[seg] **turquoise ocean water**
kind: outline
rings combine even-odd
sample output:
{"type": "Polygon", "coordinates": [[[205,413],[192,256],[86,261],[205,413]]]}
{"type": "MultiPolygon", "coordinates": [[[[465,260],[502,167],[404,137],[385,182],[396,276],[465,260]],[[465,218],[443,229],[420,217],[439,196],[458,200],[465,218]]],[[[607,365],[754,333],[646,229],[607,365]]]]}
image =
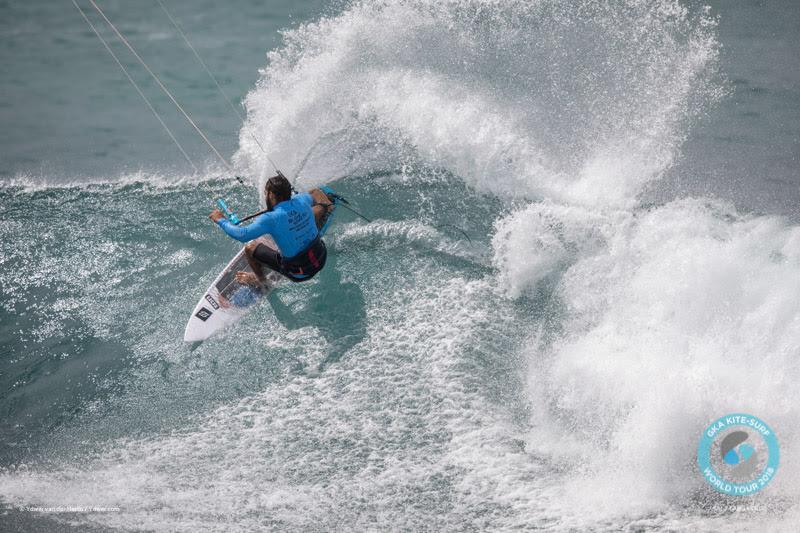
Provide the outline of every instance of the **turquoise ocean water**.
{"type": "MultiPolygon", "coordinates": [[[[0,3],[0,499],[0,531],[334,531],[338,530],[793,531],[799,521],[800,437],[796,395],[800,358],[800,189],[800,10],[794,2],[560,1],[220,2],[163,0],[244,115],[236,119],[154,0],[127,2],[98,2],[248,182],[236,183],[107,29],[109,39],[200,170],[194,173],[70,2],[0,3]],[[330,182],[373,222],[341,211],[328,239],[330,263],[314,282],[282,287],[233,330],[192,350],[181,341],[185,322],[199,296],[238,248],[205,218],[220,194],[242,213],[259,209],[258,191],[271,169],[255,138],[301,189],[330,182]],[[755,498],[726,498],[705,484],[696,467],[697,443],[710,420],[742,410],[768,421],[779,437],[782,464],[775,480],[755,498]],[[69,512],[30,511],[31,507],[65,507],[69,512]]],[[[89,2],[78,2],[99,25],[89,2]]]]}

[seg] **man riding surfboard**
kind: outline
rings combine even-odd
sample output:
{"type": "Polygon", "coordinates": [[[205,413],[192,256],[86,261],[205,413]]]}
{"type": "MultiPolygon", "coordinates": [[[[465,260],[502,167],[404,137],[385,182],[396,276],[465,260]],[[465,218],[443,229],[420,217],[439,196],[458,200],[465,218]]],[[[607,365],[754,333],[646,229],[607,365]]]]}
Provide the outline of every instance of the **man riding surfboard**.
{"type": "Polygon", "coordinates": [[[324,268],[327,254],[325,245],[319,235],[319,228],[325,216],[333,207],[326,194],[318,189],[292,196],[292,185],[281,173],[267,180],[265,188],[267,211],[256,217],[252,223],[243,227],[232,224],[218,208],[212,211],[209,218],[215,222],[231,237],[241,242],[249,243],[245,246],[245,254],[253,273],[241,271],[236,274],[236,280],[241,283],[258,286],[266,283],[263,265],[296,282],[307,281],[324,268]],[[277,246],[276,250],[260,242],[250,242],[265,234],[271,235],[277,246]]]}

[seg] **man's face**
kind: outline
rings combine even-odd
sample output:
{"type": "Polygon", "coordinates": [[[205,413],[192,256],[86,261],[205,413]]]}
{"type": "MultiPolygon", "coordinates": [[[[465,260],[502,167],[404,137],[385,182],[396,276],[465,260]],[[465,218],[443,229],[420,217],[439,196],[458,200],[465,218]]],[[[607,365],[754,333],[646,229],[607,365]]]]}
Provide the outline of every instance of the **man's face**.
{"type": "Polygon", "coordinates": [[[266,190],[266,199],[267,209],[272,210],[276,204],[276,199],[275,195],[272,191],[266,190]]]}

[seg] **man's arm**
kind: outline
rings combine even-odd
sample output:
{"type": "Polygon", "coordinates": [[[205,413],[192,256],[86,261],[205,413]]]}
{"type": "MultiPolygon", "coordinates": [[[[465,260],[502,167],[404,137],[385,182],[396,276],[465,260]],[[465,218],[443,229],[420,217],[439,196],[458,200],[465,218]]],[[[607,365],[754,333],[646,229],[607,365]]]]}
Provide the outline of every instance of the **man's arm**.
{"type": "Polygon", "coordinates": [[[270,233],[271,227],[271,220],[270,213],[266,213],[258,217],[250,224],[246,226],[236,226],[226,219],[219,210],[214,210],[209,217],[214,221],[231,237],[241,242],[247,242],[267,233],[270,233]]]}
{"type": "Polygon", "coordinates": [[[312,209],[314,213],[316,223],[318,228],[322,225],[322,220],[326,213],[333,210],[333,204],[325,193],[318,188],[308,191],[313,201],[312,209]]]}

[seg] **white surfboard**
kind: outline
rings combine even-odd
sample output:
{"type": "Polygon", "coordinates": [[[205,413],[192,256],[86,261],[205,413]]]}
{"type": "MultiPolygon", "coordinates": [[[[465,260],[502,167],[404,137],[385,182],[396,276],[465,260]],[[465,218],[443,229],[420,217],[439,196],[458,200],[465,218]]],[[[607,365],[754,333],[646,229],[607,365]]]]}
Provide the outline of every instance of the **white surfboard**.
{"type": "MultiPolygon", "coordinates": [[[[238,271],[252,272],[243,249],[231,260],[205,292],[195,307],[185,329],[184,342],[193,342],[204,341],[215,334],[237,322],[266,297],[277,284],[287,280],[283,276],[265,267],[264,269],[268,282],[261,288],[237,282],[235,276],[238,271]]],[[[336,201],[331,198],[334,207],[324,220],[319,234],[323,236],[332,221],[336,208],[336,201]]],[[[275,242],[268,234],[255,240],[273,248],[277,249],[275,242]]],[[[326,193],[333,190],[323,188],[326,193]]]]}

